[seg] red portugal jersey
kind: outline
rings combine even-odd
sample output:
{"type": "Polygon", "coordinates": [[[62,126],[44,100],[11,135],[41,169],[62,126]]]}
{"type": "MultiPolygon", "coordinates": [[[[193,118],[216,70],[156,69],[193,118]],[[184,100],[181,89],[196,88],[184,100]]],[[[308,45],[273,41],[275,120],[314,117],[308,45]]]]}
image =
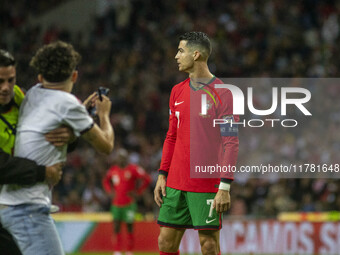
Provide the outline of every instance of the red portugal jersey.
{"type": "MultiPolygon", "coordinates": [[[[233,99],[230,90],[223,88],[215,88],[214,84],[223,84],[222,81],[214,77],[209,83],[198,89],[191,86],[189,78],[173,87],[170,97],[169,104],[170,108],[169,127],[163,147],[163,151],[161,165],[159,171],[168,174],[167,179],[167,186],[179,190],[194,192],[217,192],[220,178],[206,178],[210,176],[207,170],[207,166],[226,165],[235,166],[238,152],[238,139],[237,132],[230,135],[223,133],[219,125],[213,126],[214,119],[231,119],[236,122],[239,121],[238,116],[233,116],[233,99]],[[206,105],[206,112],[203,114],[202,101],[202,95],[205,95],[206,105]]],[[[232,171],[218,176],[233,180],[232,171]]]]}
{"type": "Polygon", "coordinates": [[[107,193],[112,193],[114,190],[114,197],[111,203],[116,206],[125,206],[131,204],[134,200],[133,195],[135,193],[139,195],[143,193],[143,192],[151,182],[150,176],[146,173],[144,169],[136,165],[132,164],[128,164],[125,168],[121,168],[116,165],[111,167],[108,171],[103,181],[103,187],[107,193]]]}

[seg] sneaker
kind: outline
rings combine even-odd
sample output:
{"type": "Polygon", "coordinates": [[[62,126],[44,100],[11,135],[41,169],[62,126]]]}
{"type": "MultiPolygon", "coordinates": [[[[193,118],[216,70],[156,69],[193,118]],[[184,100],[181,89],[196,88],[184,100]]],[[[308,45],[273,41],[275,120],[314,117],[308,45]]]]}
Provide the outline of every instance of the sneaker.
{"type": "Polygon", "coordinates": [[[118,251],[116,251],[112,253],[114,254],[112,255],[122,255],[122,252],[118,251]]]}

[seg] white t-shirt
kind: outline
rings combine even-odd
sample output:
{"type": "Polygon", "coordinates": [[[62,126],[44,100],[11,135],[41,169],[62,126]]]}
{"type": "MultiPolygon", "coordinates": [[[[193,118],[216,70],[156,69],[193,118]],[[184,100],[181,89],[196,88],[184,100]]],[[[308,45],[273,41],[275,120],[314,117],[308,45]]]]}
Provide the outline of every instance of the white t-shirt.
{"type": "MultiPolygon", "coordinates": [[[[44,135],[64,124],[72,128],[76,136],[79,137],[81,133],[90,129],[93,125],[93,121],[82,104],[78,100],[74,95],[63,91],[43,88],[41,84],[37,84],[29,90],[20,108],[14,155],[20,157],[31,159],[41,165],[47,166],[66,161],[67,145],[60,147],[56,147],[46,141],[44,135]]],[[[0,193],[0,204],[15,205],[26,203],[35,203],[49,205],[51,204],[51,190],[46,183],[39,183],[31,186],[9,185],[4,185],[0,193]]]]}

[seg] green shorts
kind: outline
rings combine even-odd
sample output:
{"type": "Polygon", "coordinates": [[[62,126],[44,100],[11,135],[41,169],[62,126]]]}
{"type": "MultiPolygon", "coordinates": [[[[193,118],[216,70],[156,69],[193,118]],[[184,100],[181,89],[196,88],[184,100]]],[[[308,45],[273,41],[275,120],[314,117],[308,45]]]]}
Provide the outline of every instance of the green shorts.
{"type": "Polygon", "coordinates": [[[217,214],[216,209],[213,208],[213,203],[216,193],[203,193],[182,191],[166,187],[166,197],[163,197],[163,203],[160,209],[158,220],[158,224],[165,227],[182,228],[193,228],[199,230],[219,230],[222,226],[222,214],[217,214]]]}
{"type": "Polygon", "coordinates": [[[135,214],[137,207],[135,203],[133,203],[127,206],[121,207],[113,206],[112,204],[110,211],[111,209],[111,214],[113,215],[113,219],[116,221],[122,221],[128,223],[133,223],[134,221],[135,214]]]}

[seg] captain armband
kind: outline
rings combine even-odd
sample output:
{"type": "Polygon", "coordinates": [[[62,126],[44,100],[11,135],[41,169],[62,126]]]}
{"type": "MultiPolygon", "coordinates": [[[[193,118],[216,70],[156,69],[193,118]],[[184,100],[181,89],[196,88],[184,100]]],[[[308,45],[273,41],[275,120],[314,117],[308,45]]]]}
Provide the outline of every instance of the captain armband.
{"type": "Polygon", "coordinates": [[[227,116],[223,117],[224,123],[220,124],[219,124],[221,136],[228,137],[226,136],[230,136],[237,137],[238,135],[238,125],[234,119],[235,118],[231,115],[229,116],[227,116]]]}

